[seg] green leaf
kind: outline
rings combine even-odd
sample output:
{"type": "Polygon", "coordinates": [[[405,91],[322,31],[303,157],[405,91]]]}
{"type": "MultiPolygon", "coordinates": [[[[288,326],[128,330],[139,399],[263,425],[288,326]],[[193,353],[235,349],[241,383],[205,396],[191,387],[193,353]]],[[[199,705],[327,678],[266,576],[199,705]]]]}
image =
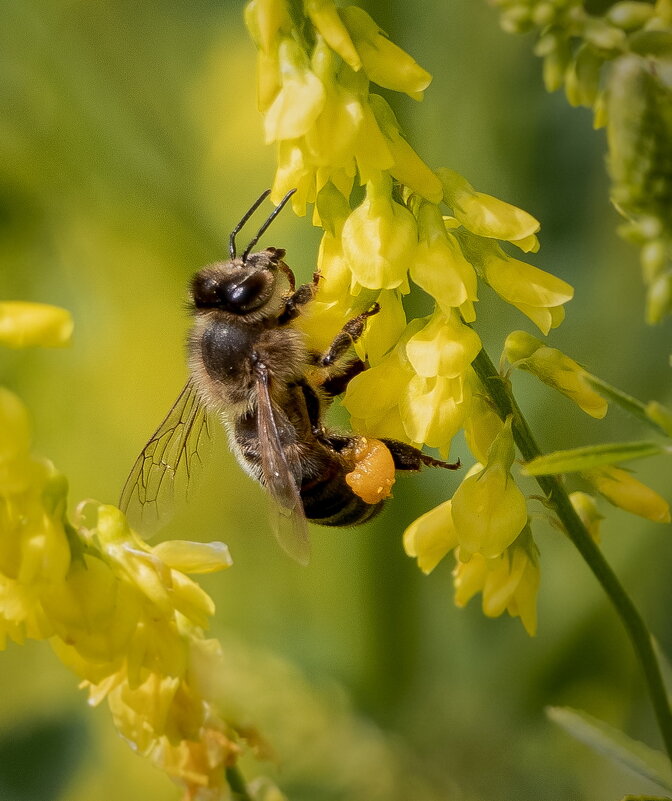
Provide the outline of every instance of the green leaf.
{"type": "Polygon", "coordinates": [[[672,791],[672,769],[666,754],[650,747],[584,712],[566,707],[546,707],[547,716],[571,735],[593,749],[632,771],[654,782],[666,790],[672,791]]]}
{"type": "Polygon", "coordinates": [[[672,431],[670,427],[672,423],[672,413],[656,401],[646,404],[605,382],[593,375],[589,374],[585,378],[591,386],[605,398],[619,406],[630,414],[654,429],[657,433],[661,433],[667,436],[672,436],[672,431]]]}
{"type": "Polygon", "coordinates": [[[581,471],[593,468],[656,455],[666,452],[666,448],[654,442],[648,441],[625,443],[608,443],[600,445],[583,446],[579,448],[553,452],[536,458],[525,464],[521,471],[524,475],[531,476],[548,475],[581,471]]]}

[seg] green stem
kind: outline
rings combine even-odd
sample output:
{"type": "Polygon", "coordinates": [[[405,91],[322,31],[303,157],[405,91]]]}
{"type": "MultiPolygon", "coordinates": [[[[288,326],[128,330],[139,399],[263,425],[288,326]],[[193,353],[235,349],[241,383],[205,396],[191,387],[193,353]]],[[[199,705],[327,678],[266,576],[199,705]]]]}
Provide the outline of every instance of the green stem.
{"type": "MultiPolygon", "coordinates": [[[[536,480],[559,518],[567,534],[601,585],[614,606],[624,626],[642,666],[648,690],[667,753],[672,761],[672,713],[649,631],[634,604],[575,511],[559,476],[539,476],[536,480]]],[[[499,374],[485,350],[481,351],[472,364],[502,419],[512,414],[514,439],[524,459],[528,461],[542,454],[510,390],[508,381],[499,374]]]]}
{"type": "Polygon", "coordinates": [[[235,765],[226,768],[226,778],[236,801],[253,801],[247,790],[247,786],[243,776],[238,767],[235,765]]]}

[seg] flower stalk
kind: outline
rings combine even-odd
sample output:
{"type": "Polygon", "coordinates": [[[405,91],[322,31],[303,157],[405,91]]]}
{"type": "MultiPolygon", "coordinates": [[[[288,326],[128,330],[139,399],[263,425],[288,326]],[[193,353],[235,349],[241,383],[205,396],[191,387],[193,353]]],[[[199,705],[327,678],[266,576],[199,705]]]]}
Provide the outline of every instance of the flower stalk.
{"type": "MultiPolygon", "coordinates": [[[[650,634],[639,612],[572,505],[570,498],[559,476],[555,475],[536,476],[538,483],[570,539],[608,596],[624,626],[642,667],[648,691],[666,751],[672,762],[672,712],[650,634]]],[[[540,456],[541,452],[523,415],[509,388],[507,380],[500,375],[483,348],[473,362],[473,366],[502,420],[513,417],[512,429],[515,442],[524,459],[528,461],[540,456]]]]}

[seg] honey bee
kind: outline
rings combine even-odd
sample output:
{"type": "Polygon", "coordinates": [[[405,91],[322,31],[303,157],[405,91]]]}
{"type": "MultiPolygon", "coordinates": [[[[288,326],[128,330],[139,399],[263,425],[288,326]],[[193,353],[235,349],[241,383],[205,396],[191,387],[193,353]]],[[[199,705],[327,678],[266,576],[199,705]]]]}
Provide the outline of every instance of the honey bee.
{"type": "Polygon", "coordinates": [[[314,274],[312,282],[297,287],[292,269],[284,262],[285,250],[272,247],[253,253],[252,249],[295,191],[289,192],[273,211],[241,255],[237,255],[235,237],[269,193],[269,189],[261,195],[230,234],[230,259],[201,268],[192,278],[189,298],[194,320],[188,343],[189,379],[172,408],[138,457],[122,491],[120,507],[139,518],[141,528],[162,518],[162,504],[170,505],[176,480],[180,476],[188,482],[199,457],[199,448],[209,436],[210,416],[218,416],[227,431],[230,447],[243,469],[266,489],[274,502],[274,531],[282,548],[300,563],[306,564],[310,555],[306,520],[326,526],[355,526],[368,520],[379,512],[395,481],[395,470],[416,471],[427,465],[456,470],[461,464],[439,461],[402,442],[333,431],[324,425],[324,415],[332,400],[365,365],[351,354],[351,347],[363,334],[367,319],[379,311],[378,303],[347,322],[324,354],[310,349],[301,330],[291,324],[314,296],[320,275],[314,274]]]}

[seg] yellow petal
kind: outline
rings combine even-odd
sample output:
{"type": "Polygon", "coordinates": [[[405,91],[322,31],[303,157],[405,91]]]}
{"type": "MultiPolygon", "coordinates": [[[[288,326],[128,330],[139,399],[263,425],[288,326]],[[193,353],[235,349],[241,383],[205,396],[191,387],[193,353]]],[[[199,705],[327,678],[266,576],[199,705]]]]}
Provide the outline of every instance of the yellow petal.
{"type": "Polygon", "coordinates": [[[14,348],[29,346],[60,347],[69,344],[74,325],[70,313],[66,310],[59,307],[38,303],[15,301],[0,302],[0,343],[14,348]]]}
{"type": "Polygon", "coordinates": [[[476,191],[464,178],[454,171],[443,168],[437,172],[443,184],[445,201],[453,210],[456,217],[466,229],[477,235],[516,243],[521,242],[533,245],[533,240],[527,240],[539,230],[541,224],[527,212],[495,197],[476,191]]]}
{"type": "Polygon", "coordinates": [[[373,112],[382,131],[386,136],[389,148],[395,163],[390,169],[391,175],[414,192],[432,203],[439,203],[442,198],[443,192],[441,183],[439,179],[402,136],[400,126],[389,104],[380,96],[376,94],[369,94],[369,100],[373,112]]]}
{"type": "Polygon", "coordinates": [[[10,462],[19,456],[28,453],[31,441],[31,429],[27,409],[16,395],[4,387],[0,386],[0,464],[4,461],[10,462]]]}
{"type": "Polygon", "coordinates": [[[442,376],[448,378],[456,378],[465,372],[482,348],[480,339],[474,330],[461,322],[457,313],[453,311],[447,316],[440,312],[435,313],[428,324],[420,331],[410,338],[406,346],[406,352],[410,362],[417,373],[424,377],[442,376]]]}
{"type": "Polygon", "coordinates": [[[381,312],[368,319],[364,334],[355,347],[356,354],[363,360],[367,360],[371,367],[379,364],[385,356],[397,343],[406,326],[406,318],[400,294],[395,290],[383,290],[378,297],[381,312]]]}
{"type": "Polygon", "coordinates": [[[292,24],[286,4],[283,0],[250,0],[245,9],[245,22],[255,42],[266,52],[270,52],[277,43],[278,37],[281,31],[287,32],[291,30],[292,24]]]}
{"type": "Polygon", "coordinates": [[[292,189],[297,190],[292,197],[292,207],[298,216],[303,216],[306,212],[306,203],[315,200],[315,166],[311,164],[306,154],[301,140],[292,140],[278,142],[277,159],[278,165],[270,198],[273,203],[278,204],[285,195],[292,189]]]}
{"type": "Polygon", "coordinates": [[[282,87],[267,112],[264,123],[266,142],[270,143],[274,141],[296,139],[304,135],[312,127],[322,111],[326,101],[326,94],[323,84],[305,63],[305,56],[297,43],[290,39],[284,39],[280,45],[279,53],[282,81],[282,87]]]}
{"type": "Polygon", "coordinates": [[[488,571],[488,560],[479,553],[474,553],[467,561],[458,561],[453,572],[455,593],[454,598],[455,605],[459,607],[464,607],[472,597],[482,590],[488,571]]]}
{"type": "Polygon", "coordinates": [[[185,573],[200,574],[216,572],[231,566],[232,560],[227,545],[222,542],[213,541],[205,543],[180,540],[166,540],[153,548],[153,554],[170,567],[185,573]]]}
{"type": "Polygon", "coordinates": [[[570,500],[574,509],[589,533],[595,542],[600,542],[600,524],[604,517],[599,511],[594,497],[586,493],[579,491],[574,491],[569,496],[570,500]]]}
{"type": "Polygon", "coordinates": [[[670,508],[668,502],[653,490],[633,477],[628,471],[612,466],[586,471],[583,475],[595,488],[602,495],[614,505],[634,514],[656,522],[671,523],[670,508]]]}
{"type": "Polygon", "coordinates": [[[464,480],[453,497],[453,517],[461,547],[472,553],[480,553],[487,557],[493,558],[499,556],[518,536],[527,522],[527,512],[525,498],[508,472],[499,465],[494,465],[485,469],[479,474],[464,480]]]}
{"type": "Polygon", "coordinates": [[[305,0],[304,7],[315,27],[334,51],[354,70],[359,70],[362,64],[348,32],[339,15],[333,0],[305,0]]]}
{"type": "Polygon", "coordinates": [[[449,448],[451,440],[461,426],[468,411],[470,398],[463,381],[459,378],[452,379],[443,377],[427,378],[417,375],[409,381],[400,403],[400,408],[405,430],[410,441],[424,443],[431,447],[439,448],[445,453],[449,448]]]}
{"type": "Polygon", "coordinates": [[[391,289],[407,287],[406,273],[412,262],[417,244],[417,230],[414,217],[406,208],[392,200],[388,193],[375,191],[369,183],[366,199],[353,211],[344,224],[342,234],[343,250],[351,269],[354,283],[369,289],[391,289]]]}
{"type": "Polygon", "coordinates": [[[469,412],[464,423],[465,439],[470,450],[477,460],[482,463],[486,463],[489,450],[493,442],[502,430],[503,422],[485,396],[479,382],[474,377],[477,387],[474,392],[469,412]]]}
{"type": "Polygon", "coordinates": [[[422,91],[431,83],[431,75],[416,63],[412,57],[388,39],[372,18],[363,10],[355,6],[350,6],[339,11],[362,62],[364,70],[371,81],[385,88],[407,93],[415,99],[420,99],[422,91]]]}
{"type": "Polygon", "coordinates": [[[516,304],[523,304],[535,307],[551,307],[560,305],[572,299],[574,292],[572,287],[561,279],[534,266],[509,257],[493,256],[487,259],[485,266],[486,280],[499,295],[509,302],[516,304]]]}
{"type": "Polygon", "coordinates": [[[468,302],[477,300],[477,280],[473,266],[466,260],[455,237],[447,232],[437,206],[426,203],[421,206],[418,215],[419,242],[415,259],[410,269],[410,275],[414,282],[434,298],[447,315],[451,307],[459,307],[468,302]]]}
{"type": "Polygon", "coordinates": [[[403,537],[403,543],[407,555],[417,558],[418,566],[424,573],[429,574],[447,553],[457,545],[457,538],[452,519],[451,509],[452,501],[448,500],[415,520],[405,531],[403,537]]]}

